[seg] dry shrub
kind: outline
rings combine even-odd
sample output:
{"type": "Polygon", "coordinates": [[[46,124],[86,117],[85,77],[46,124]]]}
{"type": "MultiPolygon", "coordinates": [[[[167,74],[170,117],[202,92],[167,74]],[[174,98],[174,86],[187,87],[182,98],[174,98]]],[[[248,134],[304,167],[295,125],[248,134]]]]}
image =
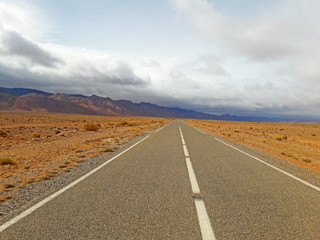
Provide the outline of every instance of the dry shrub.
{"type": "Polygon", "coordinates": [[[311,163],[313,161],[309,159],[303,159],[303,161],[307,163],[311,163]]]}
{"type": "Polygon", "coordinates": [[[37,133],[34,133],[33,136],[33,138],[40,138],[41,135],[37,133]]]}
{"type": "Polygon", "coordinates": [[[122,127],[130,124],[126,121],[123,121],[119,123],[115,126],[120,127],[122,127]]]}
{"type": "Polygon", "coordinates": [[[13,159],[6,157],[2,158],[0,158],[0,165],[14,165],[15,163],[15,161],[13,159]]]}
{"type": "Polygon", "coordinates": [[[111,147],[107,147],[103,149],[102,152],[112,152],[115,150],[111,147]]]}
{"type": "Polygon", "coordinates": [[[105,125],[105,128],[113,128],[114,126],[114,124],[113,123],[109,123],[105,125]]]}
{"type": "Polygon", "coordinates": [[[0,132],[0,136],[3,137],[7,137],[8,135],[9,134],[5,131],[1,129],[0,132]]]}
{"type": "Polygon", "coordinates": [[[84,131],[96,131],[100,129],[101,127],[101,125],[97,123],[86,123],[84,126],[84,131]]]}
{"type": "Polygon", "coordinates": [[[8,200],[12,199],[12,197],[7,195],[3,196],[0,196],[0,203],[8,200]]]}

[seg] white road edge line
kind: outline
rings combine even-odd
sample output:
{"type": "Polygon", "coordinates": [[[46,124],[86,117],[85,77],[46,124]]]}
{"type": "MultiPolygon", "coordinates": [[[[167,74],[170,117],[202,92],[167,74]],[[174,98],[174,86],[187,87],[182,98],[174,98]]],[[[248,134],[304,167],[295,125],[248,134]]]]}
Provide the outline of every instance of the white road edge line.
{"type": "Polygon", "coordinates": [[[193,169],[192,164],[189,157],[186,157],[186,162],[189,178],[191,184],[192,192],[195,194],[200,194],[200,190],[195,174],[193,169]]]}
{"type": "Polygon", "coordinates": [[[274,166],[254,156],[239,149],[229,144],[228,144],[217,138],[214,139],[238,151],[260,162],[282,173],[296,180],[297,181],[301,182],[301,183],[306,185],[320,192],[320,188],[305,181],[289,173],[274,166]]]}
{"type": "Polygon", "coordinates": [[[42,206],[61,194],[67,190],[71,188],[94,173],[113,161],[114,160],[140,143],[148,138],[151,135],[149,135],[144,138],[127,149],[120,153],[101,165],[91,171],[58,191],[41,201],[33,206],[7,222],[0,226],[0,233],[6,229],[7,228],[16,223],[20,220],[27,216],[42,206]]]}
{"type": "Polygon", "coordinates": [[[195,204],[197,211],[199,223],[203,240],[216,240],[216,238],[213,231],[206,209],[205,205],[203,200],[197,199],[195,199],[195,204]]]}

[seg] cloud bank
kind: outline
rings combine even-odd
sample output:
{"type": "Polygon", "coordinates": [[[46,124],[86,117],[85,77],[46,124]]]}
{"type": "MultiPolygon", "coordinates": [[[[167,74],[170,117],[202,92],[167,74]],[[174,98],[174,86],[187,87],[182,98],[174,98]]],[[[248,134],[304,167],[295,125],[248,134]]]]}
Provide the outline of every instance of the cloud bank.
{"type": "Polygon", "coordinates": [[[239,64],[245,63],[246,67],[243,67],[243,71],[247,70],[253,73],[251,78],[250,74],[246,74],[247,79],[241,79],[234,74],[238,72],[231,68],[221,71],[221,73],[229,72],[231,76],[230,81],[233,81],[235,86],[239,88],[237,95],[243,107],[256,111],[265,109],[268,114],[273,108],[276,115],[282,112],[276,109],[282,109],[283,113],[302,114],[309,114],[320,115],[320,110],[314,106],[319,106],[319,100],[317,96],[320,89],[320,69],[317,65],[320,59],[320,51],[316,43],[320,41],[320,30],[318,26],[320,16],[317,12],[320,7],[320,2],[316,0],[278,0],[270,8],[247,17],[231,17],[220,12],[215,7],[214,1],[210,2],[206,0],[169,0],[179,17],[185,20],[199,33],[220,48],[220,49],[228,59],[238,59],[239,64]],[[259,68],[260,74],[254,74],[259,68]]]}

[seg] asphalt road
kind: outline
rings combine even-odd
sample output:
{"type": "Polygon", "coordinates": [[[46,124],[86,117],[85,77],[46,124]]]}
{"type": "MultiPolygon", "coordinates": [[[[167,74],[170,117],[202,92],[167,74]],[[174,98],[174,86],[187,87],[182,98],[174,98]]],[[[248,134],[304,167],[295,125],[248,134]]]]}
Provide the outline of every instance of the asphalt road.
{"type": "Polygon", "coordinates": [[[155,133],[80,182],[73,186],[13,224],[9,223],[1,226],[3,230],[0,234],[0,239],[185,239],[320,239],[320,193],[318,189],[306,185],[218,141],[212,136],[201,132],[181,122],[177,121],[155,133]]]}

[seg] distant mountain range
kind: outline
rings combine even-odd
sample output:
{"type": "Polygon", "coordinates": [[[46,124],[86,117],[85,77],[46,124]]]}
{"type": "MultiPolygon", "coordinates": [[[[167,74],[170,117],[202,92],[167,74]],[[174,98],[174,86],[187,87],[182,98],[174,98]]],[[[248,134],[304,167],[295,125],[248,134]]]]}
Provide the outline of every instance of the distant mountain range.
{"type": "Polygon", "coordinates": [[[94,95],[89,96],[66,94],[59,93],[55,94],[45,92],[33,89],[19,88],[8,88],[0,87],[0,110],[5,111],[25,111],[38,112],[61,113],[83,114],[92,115],[115,116],[145,116],[167,118],[184,118],[205,119],[218,120],[241,121],[270,121],[270,119],[258,117],[244,117],[229,115],[228,114],[219,116],[195,111],[178,108],[163,107],[153,104],[143,102],[139,103],[134,103],[127,100],[113,100],[107,97],[105,98],[94,95]]]}

